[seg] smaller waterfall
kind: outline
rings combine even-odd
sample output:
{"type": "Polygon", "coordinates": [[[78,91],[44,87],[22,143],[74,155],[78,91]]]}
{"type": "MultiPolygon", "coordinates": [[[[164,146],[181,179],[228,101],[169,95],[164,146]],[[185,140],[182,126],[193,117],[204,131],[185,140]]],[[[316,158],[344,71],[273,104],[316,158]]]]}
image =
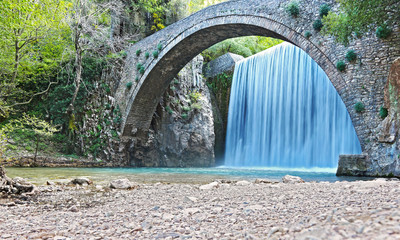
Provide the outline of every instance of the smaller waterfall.
{"type": "Polygon", "coordinates": [[[298,47],[288,43],[283,43],[236,64],[231,91],[228,120],[225,161],[226,166],[257,166],[272,167],[309,168],[313,167],[330,168],[337,167],[339,154],[358,154],[362,152],[359,141],[346,108],[340,97],[324,72],[310,56],[298,47]]]}

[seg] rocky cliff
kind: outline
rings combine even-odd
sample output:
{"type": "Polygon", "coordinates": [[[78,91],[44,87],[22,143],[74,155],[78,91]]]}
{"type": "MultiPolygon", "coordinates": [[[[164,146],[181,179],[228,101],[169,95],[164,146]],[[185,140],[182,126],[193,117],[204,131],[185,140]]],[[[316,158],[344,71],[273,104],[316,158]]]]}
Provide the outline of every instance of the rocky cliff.
{"type": "Polygon", "coordinates": [[[153,116],[151,127],[147,133],[138,134],[141,136],[132,140],[129,149],[130,166],[143,167],[206,167],[215,165],[214,154],[214,147],[215,141],[213,116],[209,90],[202,76],[203,57],[197,56],[183,68],[175,79],[173,80],[161,99],[153,116]]]}

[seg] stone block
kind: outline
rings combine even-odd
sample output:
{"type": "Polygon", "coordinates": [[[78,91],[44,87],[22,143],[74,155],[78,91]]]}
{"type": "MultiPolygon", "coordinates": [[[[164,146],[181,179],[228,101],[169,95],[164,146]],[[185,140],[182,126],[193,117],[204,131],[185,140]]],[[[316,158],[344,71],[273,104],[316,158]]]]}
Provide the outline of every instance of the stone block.
{"type": "Polygon", "coordinates": [[[365,176],[368,170],[372,163],[371,162],[368,155],[364,154],[360,154],[358,155],[340,155],[339,157],[339,161],[337,170],[336,175],[339,176],[365,176]]]}

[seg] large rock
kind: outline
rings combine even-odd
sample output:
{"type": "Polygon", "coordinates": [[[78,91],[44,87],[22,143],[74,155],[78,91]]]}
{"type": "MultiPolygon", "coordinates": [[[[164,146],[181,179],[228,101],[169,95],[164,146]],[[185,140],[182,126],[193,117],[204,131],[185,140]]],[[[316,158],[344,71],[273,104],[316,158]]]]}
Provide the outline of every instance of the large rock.
{"type": "Polygon", "coordinates": [[[304,180],[297,176],[285,175],[282,179],[283,183],[304,183],[304,180]]]}
{"type": "Polygon", "coordinates": [[[365,176],[368,170],[371,166],[371,162],[368,156],[366,155],[340,155],[339,157],[339,161],[336,175],[339,176],[365,176]]]}
{"type": "Polygon", "coordinates": [[[203,62],[203,58],[198,56],[185,66],[171,83],[169,88],[161,100],[154,115],[151,129],[146,133],[144,133],[134,141],[131,147],[131,165],[139,167],[143,166],[148,167],[206,167],[213,166],[215,162],[214,157],[214,149],[215,139],[212,108],[211,106],[210,93],[201,74],[201,70],[203,62]]]}
{"type": "Polygon", "coordinates": [[[2,192],[6,194],[33,194],[37,192],[37,188],[31,183],[22,178],[18,177],[12,179],[6,176],[6,175],[5,171],[3,167],[0,167],[0,192],[2,192]]]}
{"type": "Polygon", "coordinates": [[[117,179],[110,182],[110,188],[115,189],[133,189],[137,187],[137,184],[131,182],[127,179],[117,179]]]}

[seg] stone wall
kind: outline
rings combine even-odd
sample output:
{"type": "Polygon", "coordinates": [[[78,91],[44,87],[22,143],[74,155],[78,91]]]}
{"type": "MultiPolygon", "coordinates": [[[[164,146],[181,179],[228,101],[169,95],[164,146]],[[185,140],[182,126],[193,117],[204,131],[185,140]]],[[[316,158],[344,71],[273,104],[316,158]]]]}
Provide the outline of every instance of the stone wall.
{"type": "Polygon", "coordinates": [[[152,118],[152,123],[149,131],[133,141],[130,148],[130,165],[138,167],[207,167],[214,166],[215,162],[214,157],[214,127],[212,109],[209,90],[202,75],[203,58],[199,55],[185,66],[171,83],[158,104],[157,109],[152,118]]]}
{"type": "Polygon", "coordinates": [[[382,143],[378,141],[379,132],[378,127],[383,121],[379,115],[379,110],[384,104],[384,87],[387,81],[390,66],[400,55],[400,30],[398,25],[394,26],[392,35],[388,38],[383,40],[376,37],[374,32],[367,34],[345,46],[336,43],[333,38],[323,36],[312,28],[313,21],[319,18],[319,8],[323,3],[327,3],[336,11],[338,6],[335,0],[327,0],[299,1],[301,11],[299,17],[293,18],[286,13],[285,6],[291,1],[287,0],[239,0],[226,2],[207,8],[192,15],[139,42],[130,49],[121,84],[117,91],[116,98],[120,104],[123,114],[122,135],[129,138],[142,130],[148,129],[159,98],[164,93],[172,78],[187,62],[203,50],[214,44],[227,38],[240,36],[255,35],[274,37],[293,43],[308,53],[321,67],[326,73],[341,97],[348,110],[361,143],[364,154],[368,154],[371,160],[380,162],[391,161],[400,154],[399,146],[389,143],[382,143]],[[346,70],[342,72],[338,71],[335,66],[338,61],[344,61],[347,50],[354,50],[358,55],[357,61],[350,63],[346,63],[346,70]],[[143,55],[137,57],[135,53],[137,49],[150,52],[156,51],[160,45],[158,56],[145,59],[143,55]],[[362,102],[366,110],[358,114],[353,106],[358,102],[362,102]],[[144,73],[140,74],[135,68],[138,62],[144,63],[144,73]],[[138,80],[129,92],[125,87],[126,82],[138,80]],[[310,31],[313,35],[309,38],[304,37],[305,31],[310,31]]]}

